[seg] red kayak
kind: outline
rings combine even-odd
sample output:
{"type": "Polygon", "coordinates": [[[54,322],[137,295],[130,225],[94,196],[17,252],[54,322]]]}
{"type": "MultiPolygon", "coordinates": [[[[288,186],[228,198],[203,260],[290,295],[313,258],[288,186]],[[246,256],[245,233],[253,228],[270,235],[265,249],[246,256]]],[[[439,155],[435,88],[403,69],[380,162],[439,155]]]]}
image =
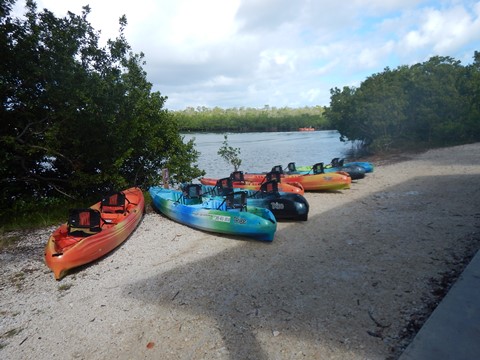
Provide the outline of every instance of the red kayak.
{"type": "Polygon", "coordinates": [[[47,265],[53,272],[56,279],[58,280],[65,276],[68,270],[91,262],[98,259],[111,251],[125,241],[141,221],[145,206],[143,192],[138,188],[132,188],[119,192],[113,193],[105,197],[99,202],[86,209],[77,209],[71,210],[68,221],[55,230],[48,240],[45,250],[45,261],[47,265]]]}

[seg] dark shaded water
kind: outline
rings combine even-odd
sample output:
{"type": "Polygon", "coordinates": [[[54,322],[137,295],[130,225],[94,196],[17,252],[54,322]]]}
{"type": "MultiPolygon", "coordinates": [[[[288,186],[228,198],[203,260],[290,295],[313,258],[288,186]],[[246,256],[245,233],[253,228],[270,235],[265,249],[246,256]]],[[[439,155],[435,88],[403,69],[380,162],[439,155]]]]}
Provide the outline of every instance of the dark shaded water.
{"type": "MultiPolygon", "coordinates": [[[[251,133],[228,133],[228,145],[240,149],[239,158],[243,160],[240,169],[245,172],[268,171],[275,165],[286,167],[289,162],[294,162],[298,165],[312,165],[318,162],[330,163],[331,159],[335,157],[346,157],[353,146],[353,142],[341,142],[339,133],[335,131],[315,131],[311,132],[273,132],[251,133]]],[[[233,171],[233,167],[217,154],[224,140],[224,133],[190,133],[184,134],[184,142],[194,138],[197,150],[201,153],[198,162],[199,167],[206,171],[206,177],[226,177],[233,171]]]]}

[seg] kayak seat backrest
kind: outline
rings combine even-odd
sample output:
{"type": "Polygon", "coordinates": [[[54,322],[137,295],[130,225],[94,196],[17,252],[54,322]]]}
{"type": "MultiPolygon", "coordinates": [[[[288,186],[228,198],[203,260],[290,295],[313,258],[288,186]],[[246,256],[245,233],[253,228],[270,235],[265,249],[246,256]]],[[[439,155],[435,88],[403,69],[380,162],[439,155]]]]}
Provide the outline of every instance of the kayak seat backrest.
{"type": "Polygon", "coordinates": [[[201,184],[188,184],[183,187],[183,191],[182,192],[183,198],[187,200],[185,203],[192,204],[202,203],[202,188],[201,184]]]}
{"type": "Polygon", "coordinates": [[[241,211],[246,211],[247,194],[243,191],[238,191],[240,192],[233,192],[229,194],[225,197],[225,202],[227,209],[238,209],[241,211]]]}
{"type": "Polygon", "coordinates": [[[321,163],[317,163],[312,166],[313,174],[320,174],[324,173],[324,166],[323,162],[319,162],[321,163]]]}
{"type": "Polygon", "coordinates": [[[283,169],[281,165],[277,165],[273,167],[272,166],[271,172],[279,172],[277,173],[283,174],[283,169]]]}
{"type": "Polygon", "coordinates": [[[232,179],[230,177],[226,178],[218,179],[215,186],[216,192],[216,194],[220,196],[224,196],[232,192],[233,192],[233,188],[232,179]]]}
{"type": "Polygon", "coordinates": [[[232,181],[239,182],[244,182],[244,176],[243,171],[235,171],[230,174],[230,178],[232,181]]]}
{"type": "Polygon", "coordinates": [[[270,181],[274,181],[281,182],[281,173],[277,171],[272,171],[268,173],[267,173],[265,178],[266,182],[270,181]]]}
{"type": "Polygon", "coordinates": [[[68,234],[74,236],[89,236],[93,234],[97,233],[101,231],[101,216],[99,211],[91,208],[85,209],[74,209],[70,210],[69,214],[68,223],[68,234]]]}
{"type": "Polygon", "coordinates": [[[126,210],[126,202],[127,200],[123,192],[113,192],[103,197],[101,201],[101,212],[108,213],[124,213],[126,210]]]}
{"type": "Polygon", "coordinates": [[[268,181],[262,184],[260,188],[260,191],[264,193],[278,193],[278,182],[275,180],[270,180],[272,181],[268,181]]]}
{"type": "Polygon", "coordinates": [[[294,162],[290,162],[287,166],[288,170],[291,172],[296,172],[297,170],[296,171],[296,166],[294,162]]]}
{"type": "Polygon", "coordinates": [[[332,167],[342,167],[344,164],[344,159],[337,158],[333,158],[335,159],[332,159],[331,163],[332,167]]]}

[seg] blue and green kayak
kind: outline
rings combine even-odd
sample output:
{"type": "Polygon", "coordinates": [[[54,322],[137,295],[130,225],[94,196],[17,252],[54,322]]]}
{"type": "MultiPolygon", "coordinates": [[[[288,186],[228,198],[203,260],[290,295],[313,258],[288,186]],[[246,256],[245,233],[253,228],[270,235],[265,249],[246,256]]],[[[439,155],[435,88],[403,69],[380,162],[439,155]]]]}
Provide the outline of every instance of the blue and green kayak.
{"type": "Polygon", "coordinates": [[[200,184],[191,184],[182,191],[155,186],[149,189],[153,204],[156,209],[170,219],[188,226],[205,231],[233,235],[242,236],[264,241],[272,241],[277,227],[277,221],[269,209],[246,205],[246,192],[236,192],[223,197],[202,197],[200,184]]]}

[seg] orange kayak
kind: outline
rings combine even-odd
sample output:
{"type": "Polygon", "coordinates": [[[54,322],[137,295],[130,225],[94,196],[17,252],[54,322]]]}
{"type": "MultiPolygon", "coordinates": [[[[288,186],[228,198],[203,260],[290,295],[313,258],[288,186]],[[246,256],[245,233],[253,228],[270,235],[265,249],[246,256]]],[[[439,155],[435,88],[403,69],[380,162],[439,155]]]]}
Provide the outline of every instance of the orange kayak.
{"type": "Polygon", "coordinates": [[[135,187],[126,190],[108,195],[99,202],[86,209],[76,209],[71,211],[68,221],[55,230],[50,237],[45,248],[45,263],[53,272],[56,279],[61,279],[69,270],[96,260],[113,250],[126,240],[141,221],[145,206],[144,197],[141,189],[135,187]]]}
{"type": "MultiPolygon", "coordinates": [[[[281,176],[282,182],[297,182],[302,185],[305,191],[333,191],[346,189],[350,189],[351,179],[346,173],[324,173],[320,174],[282,174],[281,176]]],[[[245,181],[261,182],[265,178],[265,174],[245,173],[244,176],[245,181]]]]}
{"type": "MultiPolygon", "coordinates": [[[[235,188],[239,188],[247,190],[254,190],[259,191],[263,183],[268,180],[264,174],[260,180],[248,181],[243,178],[243,173],[239,172],[233,172],[230,177],[232,180],[232,186],[235,188]]],[[[280,177],[278,182],[278,191],[281,192],[294,193],[304,195],[304,190],[303,186],[299,183],[294,181],[290,182],[282,181],[280,177]]],[[[214,178],[201,178],[200,180],[201,184],[206,185],[215,186],[220,179],[214,178]]]]}

